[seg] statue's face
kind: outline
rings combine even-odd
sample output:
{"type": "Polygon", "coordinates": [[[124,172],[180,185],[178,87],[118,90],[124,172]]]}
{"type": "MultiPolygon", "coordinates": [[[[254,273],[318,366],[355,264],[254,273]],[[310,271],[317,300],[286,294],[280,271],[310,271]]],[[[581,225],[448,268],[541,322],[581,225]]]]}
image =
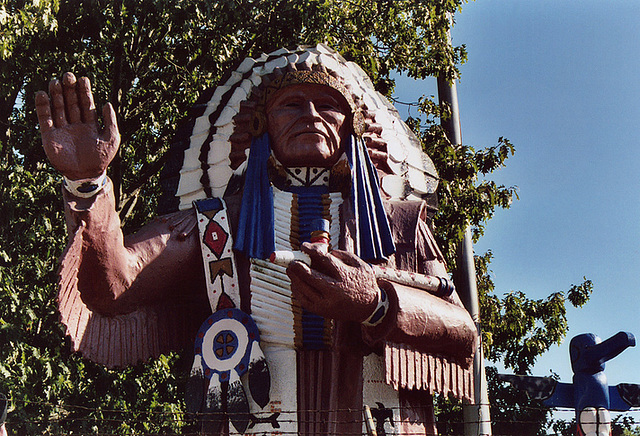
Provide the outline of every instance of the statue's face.
{"type": "Polygon", "coordinates": [[[331,167],[337,162],[344,150],[344,146],[350,134],[350,109],[344,97],[337,91],[327,86],[312,84],[299,84],[289,86],[280,90],[271,97],[267,105],[267,120],[272,149],[277,159],[286,167],[308,166],[331,167]]]}

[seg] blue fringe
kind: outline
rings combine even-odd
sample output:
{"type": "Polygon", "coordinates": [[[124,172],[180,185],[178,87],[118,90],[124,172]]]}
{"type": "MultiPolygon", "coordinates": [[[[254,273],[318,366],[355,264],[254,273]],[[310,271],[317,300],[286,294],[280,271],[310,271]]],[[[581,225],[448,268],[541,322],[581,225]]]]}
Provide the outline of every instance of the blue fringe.
{"type": "Polygon", "coordinates": [[[387,217],[382,202],[376,169],[370,159],[363,138],[352,138],[347,147],[347,155],[352,172],[352,199],[356,223],[356,254],[365,261],[383,260],[396,251],[387,217]]]}
{"type": "Polygon", "coordinates": [[[273,192],[269,180],[267,163],[270,153],[268,133],[253,140],[247,164],[246,174],[237,233],[235,244],[235,249],[245,253],[248,258],[268,259],[275,247],[273,192]]]}

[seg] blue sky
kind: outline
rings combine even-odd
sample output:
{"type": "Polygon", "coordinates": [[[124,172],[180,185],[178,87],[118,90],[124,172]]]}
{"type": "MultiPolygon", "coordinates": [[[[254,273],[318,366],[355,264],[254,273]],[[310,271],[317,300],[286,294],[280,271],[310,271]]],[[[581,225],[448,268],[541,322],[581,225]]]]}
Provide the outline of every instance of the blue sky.
{"type": "MultiPolygon", "coordinates": [[[[569,338],[589,331],[605,339],[619,331],[632,331],[640,341],[640,174],[637,169],[640,160],[640,1],[600,1],[538,0],[534,1],[480,0],[465,5],[457,16],[452,36],[454,45],[467,45],[470,60],[460,67],[461,77],[458,87],[463,143],[479,147],[495,145],[499,136],[506,136],[516,146],[516,155],[492,178],[503,185],[516,186],[519,197],[510,210],[499,211],[489,223],[485,235],[475,247],[477,253],[490,249],[495,253],[491,267],[498,294],[521,289],[531,298],[543,298],[553,292],[566,290],[585,276],[594,282],[594,292],[589,303],[582,309],[568,309],[570,331],[567,339],[540,358],[533,371],[534,375],[549,375],[551,371],[558,373],[563,381],[570,381],[572,375],[568,355],[569,338]]],[[[640,383],[640,343],[606,364],[606,373],[611,385],[623,382],[640,383]]],[[[413,83],[401,80],[396,95],[403,101],[418,93],[435,94],[435,83],[413,83]]],[[[635,419],[640,421],[640,413],[632,413],[635,419]]]]}

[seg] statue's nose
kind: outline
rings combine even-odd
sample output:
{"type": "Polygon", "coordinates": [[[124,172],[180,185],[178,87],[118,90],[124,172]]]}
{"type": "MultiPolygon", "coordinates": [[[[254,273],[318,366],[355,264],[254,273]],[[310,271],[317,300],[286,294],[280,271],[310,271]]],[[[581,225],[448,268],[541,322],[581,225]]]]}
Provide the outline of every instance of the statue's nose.
{"type": "Polygon", "coordinates": [[[320,118],[319,112],[318,111],[314,102],[310,100],[311,101],[306,101],[302,106],[303,117],[304,116],[310,117],[313,118],[320,118]]]}

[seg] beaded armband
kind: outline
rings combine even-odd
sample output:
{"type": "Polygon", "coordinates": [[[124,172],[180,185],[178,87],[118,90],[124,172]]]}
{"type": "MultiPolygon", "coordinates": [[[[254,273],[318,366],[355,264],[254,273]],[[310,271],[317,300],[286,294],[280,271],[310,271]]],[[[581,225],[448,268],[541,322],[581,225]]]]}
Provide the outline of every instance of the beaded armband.
{"type": "Polygon", "coordinates": [[[382,288],[378,288],[378,301],[377,306],[370,317],[366,320],[361,323],[367,326],[375,326],[381,323],[389,309],[390,304],[388,297],[386,293],[382,288]]]}
{"type": "Polygon", "coordinates": [[[66,177],[63,177],[63,185],[67,191],[77,197],[84,198],[90,198],[94,196],[106,186],[108,178],[107,178],[106,171],[96,178],[92,178],[76,180],[71,180],[66,177]]]}

